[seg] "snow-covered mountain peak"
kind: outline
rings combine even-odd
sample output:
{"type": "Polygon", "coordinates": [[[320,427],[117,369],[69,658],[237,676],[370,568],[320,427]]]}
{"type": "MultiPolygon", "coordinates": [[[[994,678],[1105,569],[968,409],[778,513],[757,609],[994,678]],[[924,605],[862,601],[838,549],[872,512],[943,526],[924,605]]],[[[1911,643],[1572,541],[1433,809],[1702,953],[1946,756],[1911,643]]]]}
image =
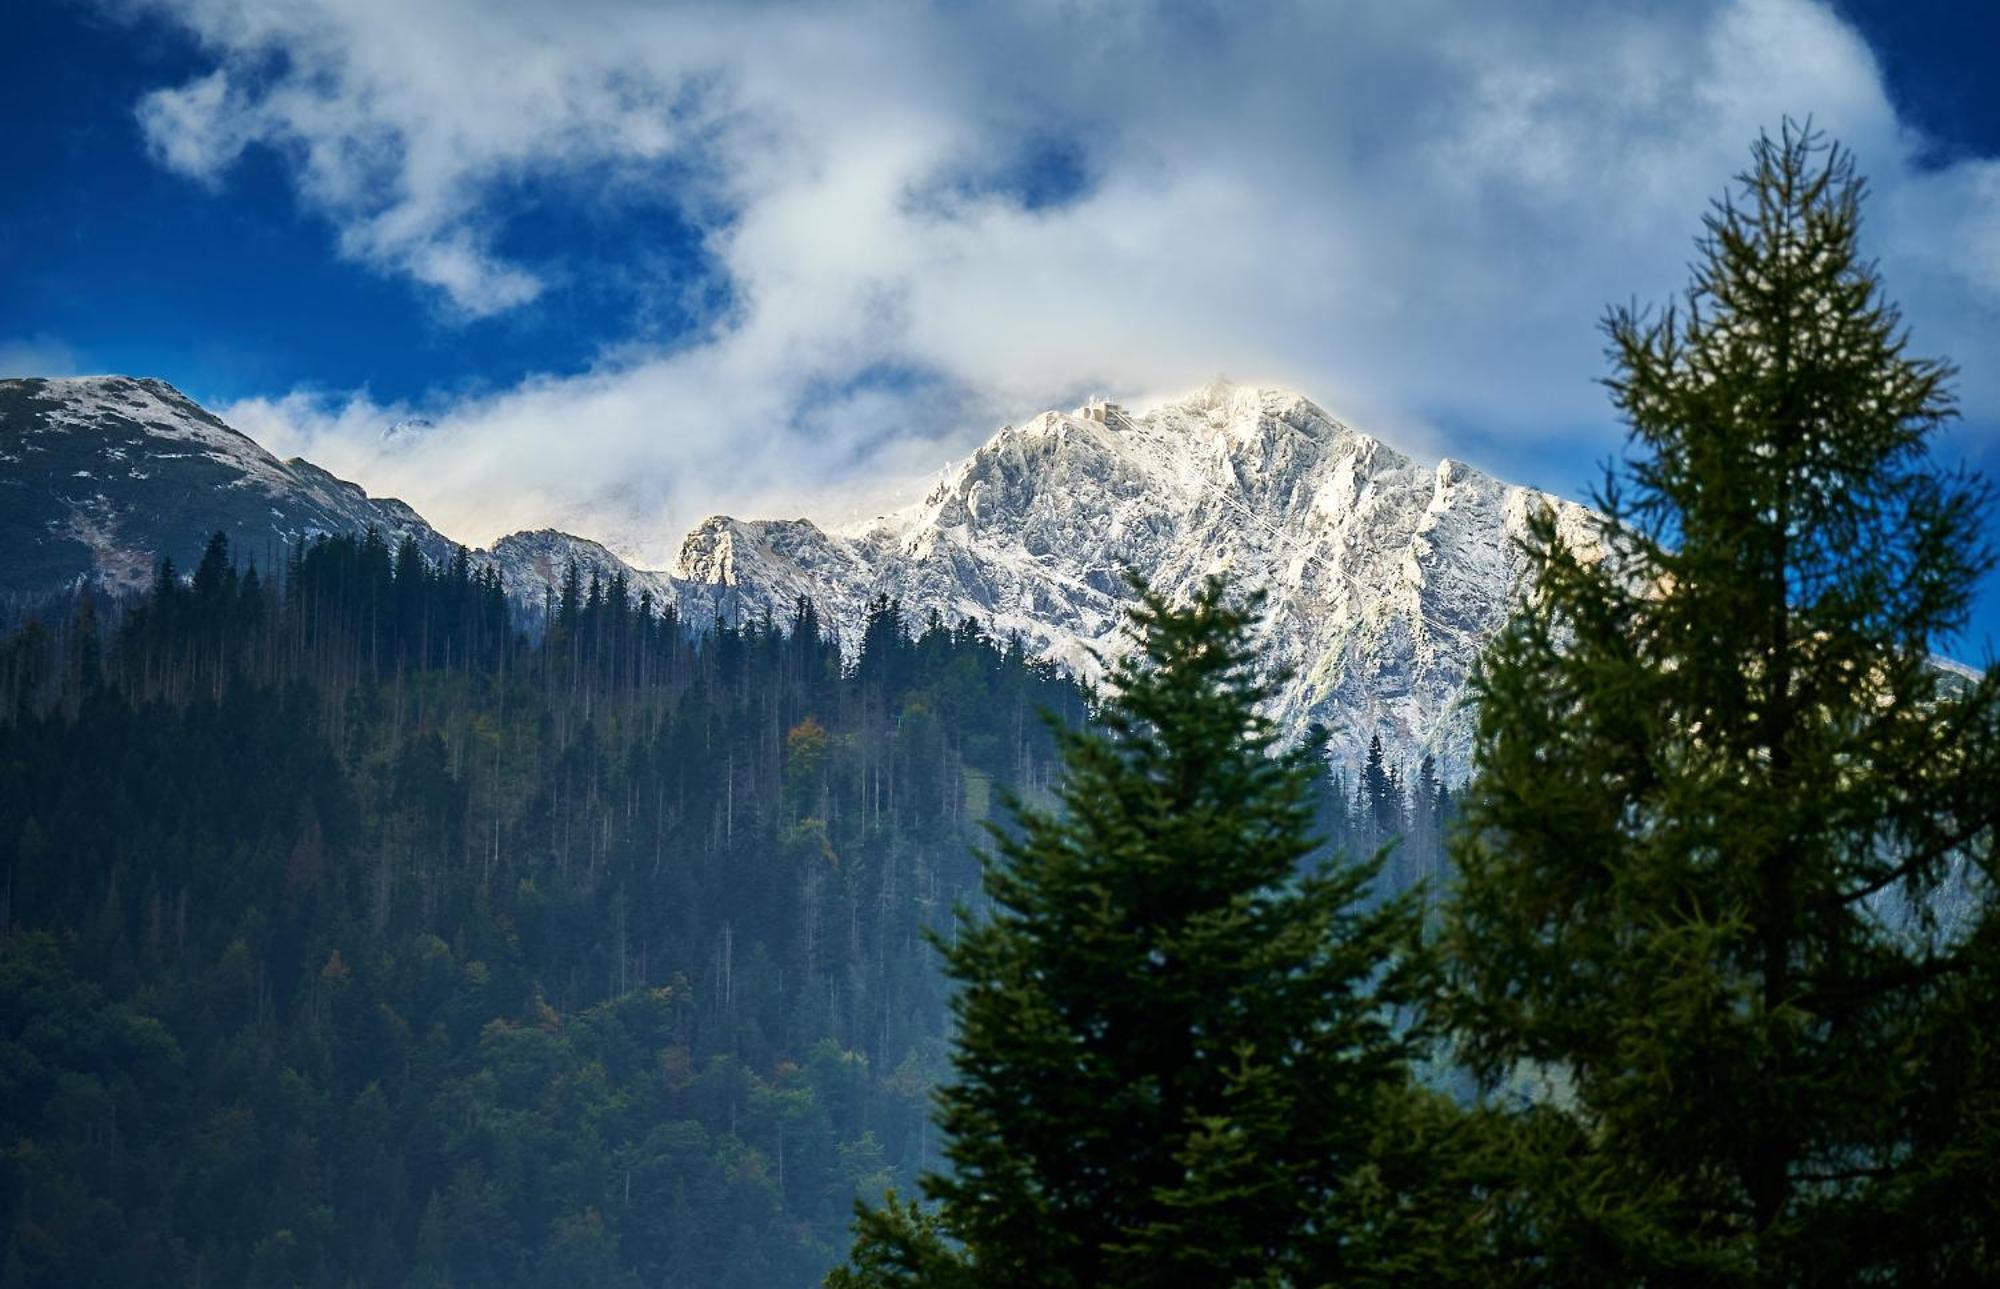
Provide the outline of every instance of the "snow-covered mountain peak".
{"type": "Polygon", "coordinates": [[[752,612],[770,609],[775,614],[788,614],[799,595],[809,596],[826,608],[838,605],[853,608],[861,602],[858,588],[871,578],[868,556],[876,548],[847,539],[832,537],[809,519],[749,521],[714,515],[697,526],[685,538],[673,574],[685,583],[732,591],[730,595],[713,598],[719,613],[748,605],[752,612]]]}
{"type": "MultiPolygon", "coordinates": [[[[1217,425],[1256,419],[1266,415],[1281,416],[1293,406],[1311,403],[1296,391],[1280,387],[1239,383],[1223,378],[1218,378],[1179,397],[1167,400],[1148,410],[1146,416],[1178,416],[1204,418],[1217,425]]],[[[1314,406],[1313,411],[1324,418],[1324,412],[1314,406]]]]}
{"type": "Polygon", "coordinates": [[[1227,442],[1246,444],[1295,434],[1332,445],[1361,435],[1304,395],[1283,387],[1235,384],[1220,379],[1176,399],[1159,404],[1132,420],[1133,424],[1171,433],[1213,436],[1227,442]]]}
{"type": "Polygon", "coordinates": [[[115,439],[136,433],[150,440],[187,445],[187,449],[239,468],[267,487],[282,486],[282,475],[271,468],[276,461],[253,441],[219,420],[165,380],[118,376],[84,376],[36,381],[43,403],[38,426],[27,431],[32,434],[115,439]]]}
{"type": "Polygon", "coordinates": [[[1449,768],[1463,767],[1470,732],[1460,702],[1473,661],[1509,609],[1524,567],[1517,540],[1534,508],[1553,503],[1576,532],[1587,528],[1582,508],[1502,482],[1458,460],[1420,463],[1291,390],[1217,382],[1139,413],[1102,399],[1000,428],[913,506],[829,533],[801,520],[780,525],[713,517],[688,536],[678,570],[682,577],[727,588],[737,612],[783,611],[798,594],[820,602],[824,619],[852,630],[875,595],[897,597],[911,614],[975,619],[1090,677],[1118,647],[1131,569],[1170,595],[1188,595],[1210,573],[1228,573],[1269,593],[1263,643],[1274,666],[1291,673],[1275,713],[1295,730],[1314,720],[1329,725],[1337,758],[1355,762],[1379,733],[1402,760],[1429,750],[1449,768]]]}
{"type": "Polygon", "coordinates": [[[49,378],[37,381],[49,397],[59,402],[81,422],[96,412],[115,407],[126,414],[152,412],[160,420],[189,414],[211,421],[215,419],[191,399],[170,383],[157,378],[116,375],[84,375],[49,378]]]}

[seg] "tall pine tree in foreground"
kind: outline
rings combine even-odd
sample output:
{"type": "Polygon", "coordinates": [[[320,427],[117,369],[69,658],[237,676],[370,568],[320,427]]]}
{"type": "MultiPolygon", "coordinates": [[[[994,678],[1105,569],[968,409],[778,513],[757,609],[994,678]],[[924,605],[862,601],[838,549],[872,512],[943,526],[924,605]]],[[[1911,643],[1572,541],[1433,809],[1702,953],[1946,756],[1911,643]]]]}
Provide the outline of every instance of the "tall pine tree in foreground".
{"type": "Polygon", "coordinates": [[[1450,1242],[1432,1228],[1461,1219],[1461,1209],[1412,1194],[1436,1175],[1425,1160],[1432,1142],[1455,1131],[1455,1111],[1411,1087],[1412,1035],[1393,1023],[1423,975],[1411,956],[1413,908],[1406,899],[1366,910],[1362,894],[1378,864],[1310,864],[1314,779],[1326,773],[1316,745],[1285,748],[1261,709],[1272,683],[1255,679],[1250,633],[1256,605],[1236,606],[1214,580],[1184,609],[1146,591],[1129,627],[1136,648],[1111,671],[1110,695],[1095,726],[1063,733],[1066,768],[1055,812],[1018,808],[1018,833],[1002,833],[985,878],[995,911],[940,942],[958,991],[955,1078],[939,1096],[951,1173],[925,1179],[934,1213],[901,1204],[862,1214],[854,1261],[828,1283],[1080,1286],[1271,1284],[1424,1277],[1450,1242]]]}
{"type": "Polygon", "coordinates": [[[1451,986],[1441,1010],[1488,1086],[1523,1079],[1542,1093],[1521,1120],[1517,1179],[1533,1258],[1517,1270],[1533,1282],[1992,1282],[2000,1273],[2000,1099],[1996,1098],[1994,847],[2000,812],[2000,679],[1946,675],[1930,650],[1960,626],[1988,557],[1977,538],[1983,488],[1930,464],[1926,443],[1953,412],[1945,365],[1908,356],[1899,320],[1855,246],[1862,186],[1844,152],[1791,127],[1759,142],[1737,192],[1714,208],[1686,300],[1663,313],[1616,311],[1609,317],[1614,399],[1631,429],[1631,460],[1606,489],[1602,530],[1573,545],[1545,517],[1531,539],[1538,592],[1496,644],[1482,671],[1476,779],[1454,853],[1462,884],[1446,923],[1451,986]]]}

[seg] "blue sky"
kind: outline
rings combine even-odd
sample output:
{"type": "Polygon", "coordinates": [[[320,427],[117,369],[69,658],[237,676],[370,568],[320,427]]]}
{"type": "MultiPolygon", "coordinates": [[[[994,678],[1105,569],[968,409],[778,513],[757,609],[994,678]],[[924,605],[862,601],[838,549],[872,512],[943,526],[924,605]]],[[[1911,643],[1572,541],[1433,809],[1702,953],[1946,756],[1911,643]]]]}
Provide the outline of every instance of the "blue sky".
{"type": "MultiPolygon", "coordinates": [[[[411,501],[465,540],[548,522],[604,537],[639,559],[667,562],[686,527],[711,511],[837,514],[951,460],[1000,424],[1099,390],[1143,403],[1223,375],[1290,385],[1409,451],[1458,455],[1508,477],[1578,495],[1620,440],[1595,381],[1604,372],[1595,322],[1608,301],[1661,299],[1679,287],[1699,217],[1763,126],[1806,112],[1852,145],[1873,182],[1869,242],[1923,349],[1958,360],[1966,418],[1943,448],[2000,475],[2000,96],[1980,83],[2000,38],[2000,13],[1974,4],[1730,0],[1674,6],[1405,4],[704,4],[442,0],[24,0],[0,45],[0,369],[143,372],[172,380],[273,444],[411,501]],[[384,426],[420,414],[438,429],[385,445],[384,426]]],[[[2000,635],[2000,595],[1988,595],[1965,653],[2000,635]]]]}
{"type": "Polygon", "coordinates": [[[64,0],[25,0],[0,47],[0,114],[29,126],[0,132],[0,161],[14,177],[0,219],[0,340],[41,348],[81,369],[158,374],[218,402],[301,387],[338,391],[365,387],[390,400],[509,386],[536,372],[580,372],[605,344],[671,338],[702,319],[677,304],[680,285],[715,272],[668,200],[614,212],[581,207],[527,182],[497,200],[506,206],[502,252],[535,263],[563,282],[530,307],[475,321],[440,303],[419,284],[338,255],[329,222],[296,196],[287,159],[273,148],[248,149],[223,180],[205,186],[153,158],[134,108],[148,91],[204,75],[214,65],[186,29],[157,17],[133,20],[64,0]],[[626,264],[631,246],[643,243],[652,262],[646,281],[626,264]]]}

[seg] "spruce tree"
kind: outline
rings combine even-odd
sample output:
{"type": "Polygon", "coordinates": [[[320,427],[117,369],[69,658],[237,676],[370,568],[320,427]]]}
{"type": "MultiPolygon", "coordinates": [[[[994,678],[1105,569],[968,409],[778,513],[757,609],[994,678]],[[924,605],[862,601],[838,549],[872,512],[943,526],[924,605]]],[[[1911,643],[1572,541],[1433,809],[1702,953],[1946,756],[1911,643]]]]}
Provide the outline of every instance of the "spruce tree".
{"type": "Polygon", "coordinates": [[[1414,918],[1407,898],[1364,911],[1363,894],[1379,863],[1313,862],[1315,790],[1326,771],[1316,741],[1287,748],[1263,710],[1273,682],[1256,678],[1250,635],[1258,603],[1232,604],[1214,580],[1184,609],[1145,589],[1128,627],[1134,648],[1110,670],[1108,696],[1092,726],[1061,732],[1065,768],[1054,811],[1015,806],[1016,830],[1000,830],[984,876],[992,911],[939,942],[957,989],[955,1076],[939,1094],[950,1172],[924,1179],[934,1214],[896,1203],[862,1215],[854,1261],[829,1283],[1086,1286],[1305,1283],[1422,1272],[1429,1243],[1408,1239],[1403,1191],[1414,1147],[1450,1127],[1438,1105],[1409,1086],[1415,1035],[1394,1021],[1423,974],[1407,946],[1414,918]]]}
{"type": "Polygon", "coordinates": [[[1992,1281],[1996,1268],[1995,921],[1991,881],[2000,797],[2000,680],[1947,675],[1931,651],[1963,625],[1977,578],[1991,565],[1977,534],[1984,487],[1931,464],[1926,444],[1953,413],[1948,366],[1908,355],[1899,316],[1856,249],[1862,186],[1846,152],[1788,124],[1711,212],[1685,300],[1664,312],[1617,310],[1608,315],[1613,399],[1632,432],[1629,458],[1605,485],[1596,532],[1561,534],[1545,514],[1530,538],[1535,592],[1484,661],[1474,783],[1453,851],[1461,882],[1447,919],[1448,991],[1441,1009],[1484,1082],[1538,1090],[1521,1123],[1517,1178],[1533,1258],[1521,1271],[1535,1282],[1847,1282],[1877,1276],[1926,1283],[1992,1281]]]}

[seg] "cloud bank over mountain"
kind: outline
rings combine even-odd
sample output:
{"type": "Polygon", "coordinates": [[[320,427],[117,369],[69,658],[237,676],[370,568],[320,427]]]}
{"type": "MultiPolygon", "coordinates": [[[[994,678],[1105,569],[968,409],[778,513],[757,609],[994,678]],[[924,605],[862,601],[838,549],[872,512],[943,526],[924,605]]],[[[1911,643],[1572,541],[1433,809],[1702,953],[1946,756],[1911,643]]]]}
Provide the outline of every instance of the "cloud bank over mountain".
{"type": "MultiPolygon", "coordinates": [[[[324,218],[341,256],[419,285],[466,327],[538,308],[559,269],[511,231],[523,204],[669,209],[683,236],[630,246],[634,263],[664,251],[687,263],[663,308],[689,323],[605,346],[592,370],[410,405],[376,405],[364,391],[308,390],[233,405],[230,420],[270,443],[409,501],[467,541],[544,523],[585,527],[656,563],[702,513],[828,506],[941,464],[1006,420],[1098,390],[1139,403],[1221,373],[1312,389],[1345,418],[1418,452],[1449,450],[1526,482],[1573,489],[1618,441],[1600,392],[1597,318],[1608,300],[1663,298],[1681,284],[1695,222],[1760,130],[1802,113],[1855,149],[1873,184],[1870,242],[1924,349],[1971,357],[1990,346],[2000,305],[2000,160],[1937,155],[1898,115],[1868,44],[1827,5],[1792,0],[1639,7],[1555,5],[821,4],[652,5],[623,0],[490,4],[469,0],[118,0],[121,11],[168,19],[197,36],[213,67],[134,104],[156,160],[224,196],[247,149],[275,149],[303,207],[324,218]],[[385,426],[421,412],[434,430],[385,442],[385,426]]],[[[1967,372],[1967,410],[2000,419],[2000,373],[1967,372]]]]}

